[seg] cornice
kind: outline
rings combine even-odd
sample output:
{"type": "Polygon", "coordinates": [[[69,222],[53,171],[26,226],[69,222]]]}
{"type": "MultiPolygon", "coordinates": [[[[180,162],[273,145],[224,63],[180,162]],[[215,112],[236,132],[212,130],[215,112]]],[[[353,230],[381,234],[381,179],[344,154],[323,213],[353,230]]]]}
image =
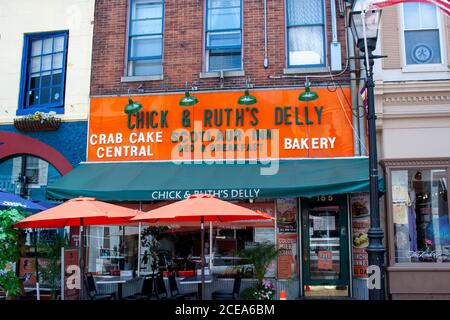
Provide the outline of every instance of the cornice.
{"type": "Polygon", "coordinates": [[[384,167],[418,167],[416,166],[423,167],[446,167],[450,166],[450,158],[430,159],[423,159],[417,158],[419,159],[384,159],[380,161],[384,167]]]}
{"type": "MultiPolygon", "coordinates": [[[[417,94],[412,94],[406,95],[403,93],[391,94],[387,95],[385,94],[382,99],[384,104],[390,105],[395,104],[422,104],[426,103],[426,104],[430,103],[437,104],[446,104],[450,102],[450,92],[442,94],[420,94],[420,92],[415,93],[417,94]]],[[[445,89],[449,90],[449,86],[445,89]]]]}
{"type": "Polygon", "coordinates": [[[431,93],[438,92],[450,92],[450,80],[434,80],[432,81],[394,81],[396,82],[378,81],[376,83],[376,93],[381,94],[418,93],[423,92],[431,93]]]}

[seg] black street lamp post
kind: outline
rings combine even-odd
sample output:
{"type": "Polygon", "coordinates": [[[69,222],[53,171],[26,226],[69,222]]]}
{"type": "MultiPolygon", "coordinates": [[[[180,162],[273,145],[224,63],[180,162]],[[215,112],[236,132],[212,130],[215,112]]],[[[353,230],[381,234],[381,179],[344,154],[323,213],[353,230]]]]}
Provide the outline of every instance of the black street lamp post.
{"type": "Polygon", "coordinates": [[[364,11],[354,11],[350,12],[350,24],[357,46],[364,55],[364,62],[366,73],[366,79],[368,114],[369,165],[370,191],[370,227],[368,232],[369,244],[367,248],[368,256],[368,263],[373,275],[369,275],[368,286],[370,300],[385,300],[384,279],[384,258],[385,250],[383,244],[384,233],[380,225],[378,174],[377,145],[376,138],[376,124],[375,105],[373,71],[374,59],[373,51],[376,47],[381,10],[366,10],[364,11]]]}

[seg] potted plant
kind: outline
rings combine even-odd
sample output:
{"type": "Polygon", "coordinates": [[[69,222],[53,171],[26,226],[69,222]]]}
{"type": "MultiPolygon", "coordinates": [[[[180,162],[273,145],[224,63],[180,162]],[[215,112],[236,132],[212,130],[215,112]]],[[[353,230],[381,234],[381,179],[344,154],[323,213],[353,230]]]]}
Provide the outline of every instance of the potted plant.
{"type": "MultiPolygon", "coordinates": [[[[151,264],[151,268],[153,275],[158,271],[159,259],[158,252],[159,246],[159,242],[157,238],[161,231],[162,232],[169,229],[166,227],[155,227],[151,226],[146,228],[141,231],[141,243],[142,247],[147,247],[150,252],[151,264]]],[[[147,251],[145,255],[144,253],[145,265],[146,265],[149,257],[147,251]]]]}
{"type": "Polygon", "coordinates": [[[52,300],[56,300],[57,298],[58,289],[60,285],[61,271],[61,250],[67,243],[67,239],[58,234],[56,234],[54,238],[51,242],[40,242],[38,246],[39,248],[40,256],[45,259],[45,263],[39,263],[39,273],[41,277],[43,282],[49,287],[51,292],[50,296],[52,300]]]}
{"type": "Polygon", "coordinates": [[[18,243],[20,231],[11,226],[24,218],[24,215],[16,209],[10,209],[8,210],[0,210],[0,286],[6,293],[8,299],[13,299],[20,294],[20,281],[15,272],[10,266],[19,259],[19,252],[18,243]]]}
{"type": "Polygon", "coordinates": [[[245,289],[241,294],[242,299],[262,300],[271,300],[276,295],[275,287],[271,281],[264,278],[268,268],[273,261],[278,257],[278,250],[274,244],[267,242],[261,243],[253,247],[247,248],[238,252],[238,256],[247,260],[249,264],[253,264],[253,273],[256,278],[257,282],[255,286],[245,289]]]}
{"type": "Polygon", "coordinates": [[[14,125],[18,130],[30,132],[45,131],[53,131],[59,128],[61,123],[61,119],[56,117],[56,114],[53,110],[47,113],[38,111],[33,114],[27,115],[26,116],[14,119],[14,125]]]}

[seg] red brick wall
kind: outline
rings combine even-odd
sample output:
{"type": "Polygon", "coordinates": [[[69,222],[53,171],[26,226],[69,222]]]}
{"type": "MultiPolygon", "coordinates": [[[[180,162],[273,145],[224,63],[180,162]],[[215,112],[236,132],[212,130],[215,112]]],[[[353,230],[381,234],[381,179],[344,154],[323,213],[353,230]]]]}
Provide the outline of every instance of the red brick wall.
{"type": "MultiPolygon", "coordinates": [[[[221,80],[217,78],[207,79],[200,79],[199,75],[204,69],[203,59],[204,17],[205,0],[165,0],[163,65],[164,79],[160,81],[150,81],[142,82],[144,91],[176,91],[184,88],[186,82],[190,83],[195,82],[199,89],[210,89],[219,88],[221,80]]],[[[262,86],[277,87],[287,85],[300,85],[304,84],[304,79],[269,79],[269,75],[282,75],[285,67],[285,0],[267,0],[268,15],[267,19],[269,68],[265,69],[263,65],[264,53],[264,9],[262,0],[243,0],[243,53],[245,77],[224,78],[224,87],[244,86],[246,77],[250,77],[254,86],[262,86]]],[[[92,69],[91,96],[126,94],[129,87],[134,94],[141,82],[121,83],[121,77],[125,75],[125,57],[128,31],[127,24],[128,0],[96,0],[92,69]]],[[[345,46],[344,19],[338,16],[338,36],[343,49],[342,62],[345,65],[345,46]]],[[[327,50],[331,41],[331,20],[329,6],[329,0],[326,0],[326,6],[327,50]]],[[[327,81],[311,79],[312,84],[327,81]]]]}

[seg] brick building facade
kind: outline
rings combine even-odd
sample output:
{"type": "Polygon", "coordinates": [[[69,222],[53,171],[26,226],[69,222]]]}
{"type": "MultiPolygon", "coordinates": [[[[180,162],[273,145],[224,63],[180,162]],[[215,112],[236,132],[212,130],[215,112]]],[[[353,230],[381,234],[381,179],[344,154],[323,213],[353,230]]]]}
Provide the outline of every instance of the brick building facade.
{"type": "MultiPolygon", "coordinates": [[[[223,81],[223,89],[240,87],[244,87],[246,78],[250,78],[254,87],[281,87],[285,86],[300,87],[304,85],[304,76],[329,75],[330,57],[329,49],[332,38],[332,20],[329,0],[324,1],[325,27],[326,66],[322,68],[288,68],[286,54],[286,0],[267,0],[267,43],[268,67],[264,68],[264,1],[243,1],[242,9],[243,23],[242,43],[243,73],[225,73],[222,82],[218,73],[205,73],[205,1],[201,0],[178,1],[170,0],[164,1],[163,72],[162,79],[146,81],[139,77],[126,77],[126,65],[128,41],[130,0],[98,0],[96,4],[95,16],[91,90],[91,96],[114,95],[126,95],[129,88],[132,94],[136,94],[139,86],[146,92],[181,91],[192,84],[200,90],[220,90],[223,81]],[[282,76],[287,78],[274,79],[270,76],[282,76]],[[297,78],[289,78],[294,73],[297,78]]],[[[347,54],[346,45],[345,19],[338,6],[337,10],[337,37],[342,49],[341,55],[342,69],[345,68],[347,54]]],[[[348,87],[348,71],[339,78],[348,87]]],[[[313,84],[319,82],[323,85],[327,79],[315,79],[310,78],[313,84]]]]}

